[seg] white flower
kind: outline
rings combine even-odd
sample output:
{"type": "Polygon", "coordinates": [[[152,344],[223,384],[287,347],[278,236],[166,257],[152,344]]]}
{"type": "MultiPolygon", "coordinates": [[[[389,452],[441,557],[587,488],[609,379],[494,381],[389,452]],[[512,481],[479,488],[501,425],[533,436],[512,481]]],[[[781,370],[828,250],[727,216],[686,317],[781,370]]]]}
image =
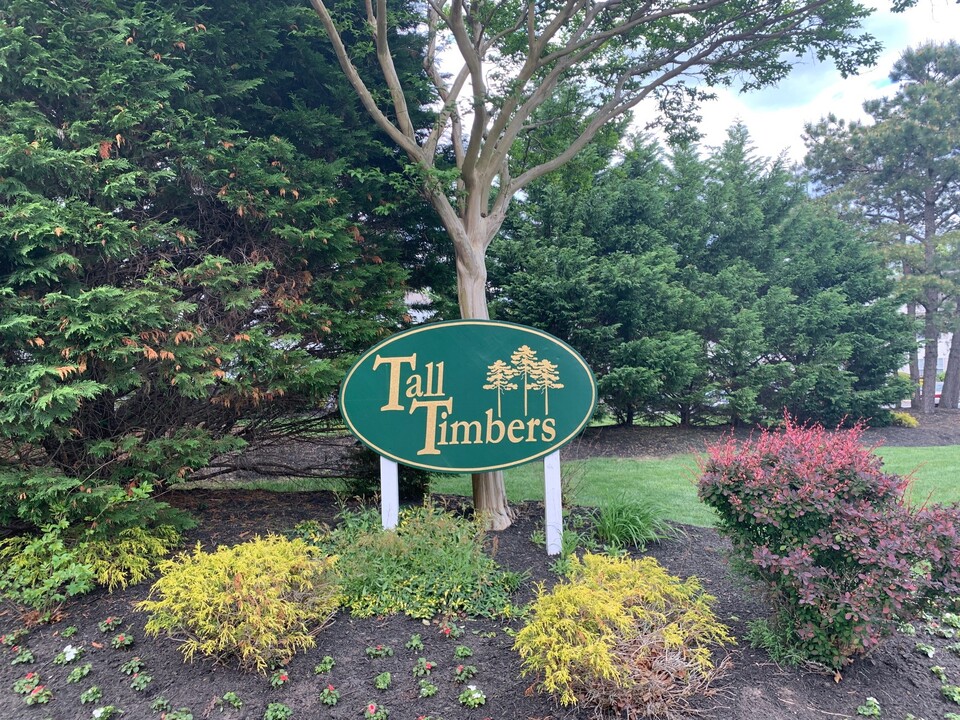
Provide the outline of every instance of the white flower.
{"type": "Polygon", "coordinates": [[[81,649],[68,644],[63,650],[63,654],[66,661],[69,662],[77,658],[81,654],[81,649]]]}
{"type": "Polygon", "coordinates": [[[97,708],[92,711],[92,718],[97,719],[103,716],[105,709],[106,708],[97,708]]]}

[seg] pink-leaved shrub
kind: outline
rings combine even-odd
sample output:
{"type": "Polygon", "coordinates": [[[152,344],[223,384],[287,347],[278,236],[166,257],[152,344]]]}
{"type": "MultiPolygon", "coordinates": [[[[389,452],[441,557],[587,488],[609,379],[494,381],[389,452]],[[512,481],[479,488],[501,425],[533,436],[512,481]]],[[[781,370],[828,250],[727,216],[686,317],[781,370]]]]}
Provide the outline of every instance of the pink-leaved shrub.
{"type": "Polygon", "coordinates": [[[873,647],[900,622],[908,620],[931,603],[957,593],[960,588],[960,510],[955,506],[910,507],[903,496],[909,480],[883,471],[881,459],[862,445],[862,426],[830,432],[819,426],[800,426],[788,417],[782,431],[767,431],[743,444],[732,439],[710,446],[700,469],[699,496],[719,514],[719,530],[732,541],[737,564],[767,588],[775,612],[769,627],[779,647],[790,649],[787,655],[839,669],[854,656],[873,647]]]}

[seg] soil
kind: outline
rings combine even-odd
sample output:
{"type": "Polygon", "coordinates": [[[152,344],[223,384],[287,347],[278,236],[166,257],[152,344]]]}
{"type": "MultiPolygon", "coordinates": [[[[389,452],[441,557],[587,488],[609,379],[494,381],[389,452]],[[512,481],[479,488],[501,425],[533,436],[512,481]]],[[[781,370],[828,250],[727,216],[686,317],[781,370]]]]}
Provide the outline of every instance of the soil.
{"type": "MultiPolygon", "coordinates": [[[[269,703],[284,703],[293,709],[292,719],[361,718],[368,702],[386,705],[393,720],[414,720],[422,715],[449,720],[542,720],[593,717],[588,709],[558,708],[550,697],[536,692],[533,678],[522,678],[509,631],[520,626],[518,621],[458,620],[466,632],[458,641],[442,636],[438,625],[396,616],[359,621],[343,614],[317,636],[317,647],[294,658],[287,668],[291,680],[281,688],[271,688],[268,678],[201,660],[185,665],[175,641],[145,637],[145,616],[132,608],[150,590],[148,582],[111,594],[99,590],[67,604],[58,622],[33,628],[20,642],[36,656],[33,664],[10,665],[16,653],[0,646],[0,720],[77,720],[91,718],[92,709],[109,703],[124,710],[125,719],[156,718],[149,705],[161,695],[176,708],[189,708],[194,718],[262,719],[269,703]],[[475,654],[467,661],[479,669],[472,682],[486,693],[486,704],[476,709],[463,708],[456,699],[463,688],[452,679],[457,644],[469,645],[475,654]],[[29,671],[38,672],[54,694],[50,704],[28,706],[10,688],[29,671]],[[439,664],[429,679],[440,688],[434,697],[420,700],[411,668],[420,655],[439,664]],[[109,616],[123,617],[122,629],[136,639],[130,649],[114,649],[96,624],[109,616]],[[143,692],[134,691],[120,666],[137,655],[154,681],[143,692]],[[54,665],[53,658],[68,644],[85,647],[85,657],[69,666],[54,665]],[[92,663],[91,674],[76,684],[65,683],[69,671],[83,661],[92,663]],[[94,683],[104,691],[101,703],[80,705],[79,694],[94,683]],[[330,682],[342,692],[338,705],[320,704],[319,692],[330,682]],[[245,702],[241,710],[219,709],[216,701],[228,692],[234,692],[245,702]],[[394,656],[372,660],[363,651],[371,645],[391,645],[394,656]],[[372,679],[384,670],[392,673],[393,683],[388,691],[375,690],[372,679]],[[312,668],[327,654],[337,662],[330,674],[315,675],[312,668]],[[403,647],[413,633],[422,634],[425,650],[416,653],[403,647]],[[69,625],[78,629],[68,640],[61,635],[69,625]]],[[[943,697],[931,666],[942,666],[950,683],[960,685],[960,656],[945,647],[960,638],[944,638],[918,623],[916,636],[898,634],[846,669],[841,679],[809,669],[777,666],[762,650],[753,649],[744,641],[727,649],[731,667],[713,696],[700,700],[695,708],[703,717],[741,720],[857,718],[857,708],[869,697],[877,698],[884,718],[939,719],[960,708],[943,697]],[[915,648],[919,641],[936,648],[932,660],[915,648]]],[[[270,532],[285,532],[304,519],[334,522],[337,508],[332,496],[325,493],[193,490],[170,492],[170,503],[193,512],[201,524],[186,537],[186,546],[231,544],[270,532]]],[[[726,556],[728,546],[712,529],[687,527],[680,537],[649,546],[646,551],[680,577],[697,575],[716,600],[715,610],[739,639],[746,635],[746,622],[769,614],[764,600],[730,572],[726,556]]],[[[642,457],[703,449],[704,440],[718,439],[719,431],[666,428],[604,428],[591,430],[568,455],[642,457]]],[[[521,604],[533,598],[537,582],[556,582],[544,550],[530,539],[542,522],[542,507],[531,502],[517,508],[518,519],[510,529],[492,534],[489,547],[503,567],[530,573],[516,600],[521,604]]],[[[939,412],[916,429],[887,428],[866,431],[870,444],[929,446],[960,444],[960,413],[939,412]]],[[[19,610],[8,606],[0,610],[0,634],[24,627],[19,610]]]]}

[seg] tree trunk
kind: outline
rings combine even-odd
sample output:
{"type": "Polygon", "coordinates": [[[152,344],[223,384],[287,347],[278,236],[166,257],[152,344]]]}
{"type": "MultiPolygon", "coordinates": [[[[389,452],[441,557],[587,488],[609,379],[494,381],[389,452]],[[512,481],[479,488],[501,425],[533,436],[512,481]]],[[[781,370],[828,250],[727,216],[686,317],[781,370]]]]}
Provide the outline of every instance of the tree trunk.
{"type": "MultiPolygon", "coordinates": [[[[913,393],[911,399],[911,408],[916,409],[920,407],[921,399],[921,392],[918,349],[914,346],[910,351],[909,356],[909,367],[910,379],[913,386],[913,393]]],[[[907,312],[908,316],[912,321],[916,321],[916,303],[909,303],[907,306],[907,312]]]]}
{"type": "Polygon", "coordinates": [[[939,408],[957,410],[960,403],[960,306],[957,307],[952,329],[952,338],[946,367],[945,378],[939,408]]]}
{"type": "MultiPolygon", "coordinates": [[[[489,319],[489,315],[486,296],[486,270],[484,252],[473,247],[468,243],[456,243],[456,261],[458,285],[458,294],[461,316],[466,319],[489,319]]],[[[509,506],[506,494],[503,470],[472,474],[472,491],[475,512],[482,516],[490,530],[502,530],[510,527],[515,515],[509,506]]]]}
{"type": "Polygon", "coordinates": [[[924,319],[924,354],[923,385],[921,403],[921,413],[928,414],[935,411],[935,389],[937,378],[937,366],[939,331],[936,325],[936,319],[928,309],[924,319]]]}

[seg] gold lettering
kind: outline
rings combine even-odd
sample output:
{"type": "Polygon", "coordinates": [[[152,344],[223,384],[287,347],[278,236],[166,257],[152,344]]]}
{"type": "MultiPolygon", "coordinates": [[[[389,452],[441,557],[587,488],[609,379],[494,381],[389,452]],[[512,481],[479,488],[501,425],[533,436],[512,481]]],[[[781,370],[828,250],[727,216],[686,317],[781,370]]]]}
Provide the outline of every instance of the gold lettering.
{"type": "Polygon", "coordinates": [[[482,427],[479,421],[459,421],[451,423],[451,445],[461,444],[458,438],[458,431],[463,429],[463,439],[462,444],[478,444],[482,442],[482,427]],[[475,430],[474,441],[470,441],[470,430],[475,430]]]}
{"type": "Polygon", "coordinates": [[[407,389],[405,392],[406,397],[411,398],[424,396],[424,393],[422,387],[422,377],[419,375],[413,375],[407,379],[407,389]]]}
{"type": "Polygon", "coordinates": [[[452,412],[453,404],[453,398],[449,398],[445,400],[439,400],[423,401],[415,399],[411,401],[410,414],[412,414],[418,409],[422,407],[426,409],[426,424],[424,447],[417,451],[417,455],[438,455],[442,453],[435,446],[437,427],[437,417],[439,408],[444,408],[448,413],[452,412]]]}
{"type": "Polygon", "coordinates": [[[409,364],[412,372],[416,369],[416,353],[409,356],[387,357],[382,357],[378,354],[375,358],[373,366],[374,371],[378,369],[380,365],[385,364],[389,366],[389,378],[388,403],[380,408],[383,411],[402,411],[406,408],[399,403],[401,367],[404,364],[409,364]]]}
{"type": "Polygon", "coordinates": [[[555,423],[555,419],[551,418],[547,418],[543,420],[541,427],[542,431],[541,438],[542,442],[551,442],[556,438],[555,423]]]}
{"type": "Polygon", "coordinates": [[[493,419],[494,413],[492,409],[486,411],[486,443],[498,444],[503,440],[506,430],[503,421],[493,419]],[[494,438],[494,429],[498,433],[494,438]]]}
{"type": "Polygon", "coordinates": [[[443,397],[443,384],[444,362],[436,363],[431,362],[426,364],[427,377],[426,378],[426,391],[425,396],[430,397],[443,397]],[[437,372],[436,377],[436,385],[434,388],[434,371],[435,367],[437,372]]]}
{"type": "Polygon", "coordinates": [[[524,441],[522,435],[518,436],[514,436],[516,431],[522,432],[524,429],[524,421],[516,419],[509,423],[507,430],[508,439],[512,443],[519,443],[524,441]]]}
{"type": "Polygon", "coordinates": [[[537,425],[540,424],[540,419],[532,418],[527,422],[528,432],[527,442],[535,442],[534,434],[534,430],[537,425]]]}

